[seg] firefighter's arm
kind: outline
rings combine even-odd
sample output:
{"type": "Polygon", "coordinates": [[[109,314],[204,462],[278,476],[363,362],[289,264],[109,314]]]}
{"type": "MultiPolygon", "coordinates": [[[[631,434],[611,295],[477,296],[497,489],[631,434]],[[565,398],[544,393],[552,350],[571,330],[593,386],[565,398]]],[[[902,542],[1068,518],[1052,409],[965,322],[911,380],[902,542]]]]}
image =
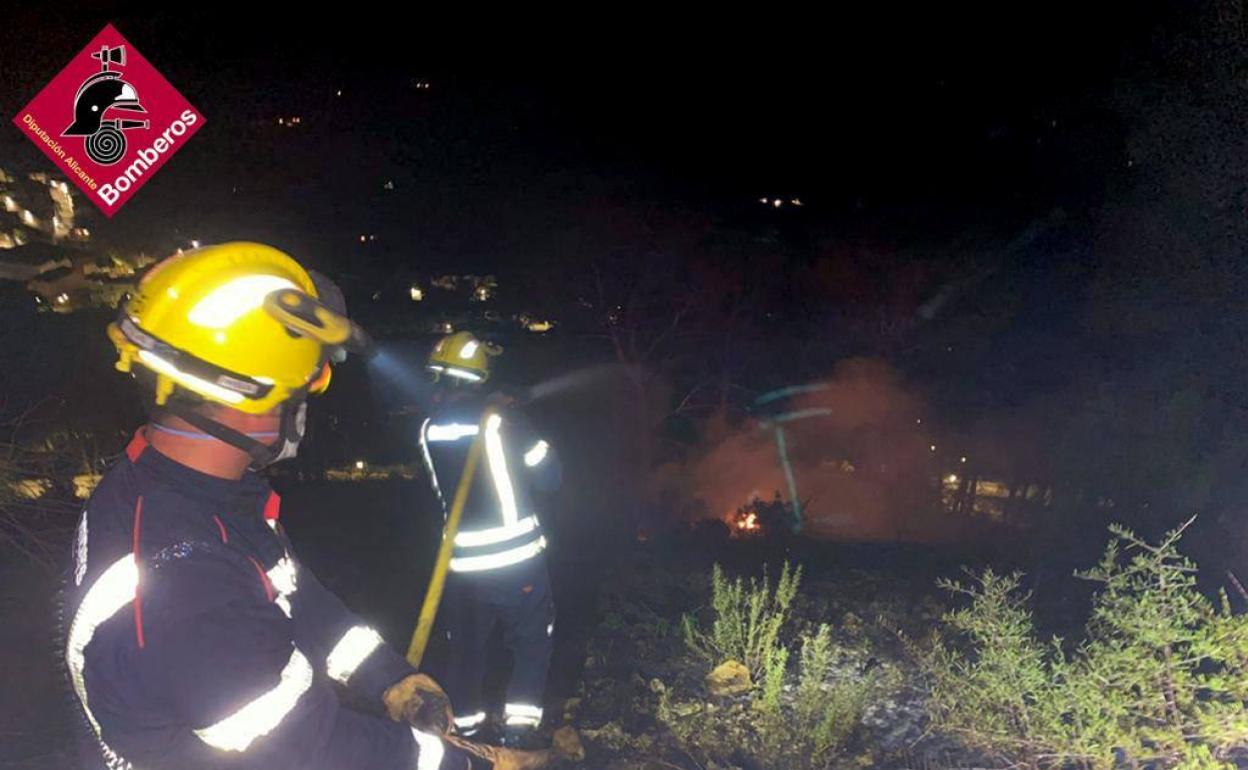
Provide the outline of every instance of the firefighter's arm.
{"type": "Polygon", "coordinates": [[[293,623],[266,596],[257,572],[249,577],[226,559],[190,557],[153,571],[143,586],[145,645],[141,652],[146,687],[167,704],[173,717],[192,728],[197,745],[212,762],[250,768],[331,770],[348,766],[391,770],[465,770],[467,762],[461,752],[435,736],[386,719],[353,712],[340,706],[335,692],[311,656],[294,644],[293,623]]]}
{"type": "Polygon", "coordinates": [[[318,654],[318,665],[329,677],[372,702],[380,704],[384,692],[393,685],[416,672],[402,657],[389,648],[377,631],[354,614],[305,567],[299,566],[298,571],[298,589],[294,598],[294,623],[298,625],[301,638],[308,639],[318,654]]]}
{"type": "Polygon", "coordinates": [[[509,416],[516,424],[522,463],[535,488],[541,492],[550,493],[558,489],[562,481],[562,467],[559,457],[550,441],[537,431],[530,421],[519,412],[512,412],[509,416]]]}

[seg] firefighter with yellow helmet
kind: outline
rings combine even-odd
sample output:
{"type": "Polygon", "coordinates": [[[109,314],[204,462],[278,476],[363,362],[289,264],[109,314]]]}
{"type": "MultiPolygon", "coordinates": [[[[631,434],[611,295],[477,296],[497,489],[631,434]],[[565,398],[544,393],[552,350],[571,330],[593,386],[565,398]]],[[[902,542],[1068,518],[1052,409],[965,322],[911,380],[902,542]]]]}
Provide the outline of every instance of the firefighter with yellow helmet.
{"type": "Polygon", "coordinates": [[[81,719],[82,757],[86,767],[107,768],[386,768],[420,770],[464,770],[469,767],[519,768],[536,766],[532,756],[496,749],[476,751],[449,734],[451,705],[438,685],[391,652],[375,629],[349,611],[298,561],[281,521],[281,501],[256,470],[294,454],[302,437],[305,398],[328,387],[332,363],[368,348],[368,336],[347,318],[342,296],[332,284],[268,245],[238,242],[200,248],[168,258],[148,272],[107,333],[118,351],[117,369],[130,373],[148,389],[151,416],[89,499],[76,531],[66,610],[65,661],[81,719]],[[334,686],[346,687],[390,716],[387,720],[341,706],[334,686]]]}
{"type": "Polygon", "coordinates": [[[449,655],[434,669],[454,702],[454,723],[460,735],[477,735],[485,728],[494,704],[486,704],[482,690],[486,673],[487,642],[494,629],[499,627],[514,660],[501,711],[503,745],[530,745],[543,716],[543,697],[551,654],[555,612],[545,556],[547,542],[539,517],[539,495],[553,491],[560,482],[560,467],[549,442],[539,435],[511,400],[484,394],[494,360],[503,349],[468,332],[459,332],[440,339],[428,357],[427,368],[435,379],[434,408],[420,430],[422,453],[435,491],[445,509],[459,484],[472,441],[483,431],[483,456],[471,484],[454,541],[441,615],[449,655]]]}

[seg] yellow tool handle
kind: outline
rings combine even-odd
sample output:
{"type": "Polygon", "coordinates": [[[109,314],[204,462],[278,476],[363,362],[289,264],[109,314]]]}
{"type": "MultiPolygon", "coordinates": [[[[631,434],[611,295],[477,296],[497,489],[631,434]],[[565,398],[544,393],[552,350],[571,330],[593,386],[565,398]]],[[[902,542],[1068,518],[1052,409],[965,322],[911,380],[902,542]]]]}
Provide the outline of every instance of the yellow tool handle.
{"type": "Polygon", "coordinates": [[[431,634],[444,588],[446,574],[453,551],[455,538],[481,454],[486,425],[493,412],[488,409],[482,418],[477,435],[471,443],[446,523],[431,578],[415,629],[406,656],[407,661],[415,668],[419,668],[431,634]]]}

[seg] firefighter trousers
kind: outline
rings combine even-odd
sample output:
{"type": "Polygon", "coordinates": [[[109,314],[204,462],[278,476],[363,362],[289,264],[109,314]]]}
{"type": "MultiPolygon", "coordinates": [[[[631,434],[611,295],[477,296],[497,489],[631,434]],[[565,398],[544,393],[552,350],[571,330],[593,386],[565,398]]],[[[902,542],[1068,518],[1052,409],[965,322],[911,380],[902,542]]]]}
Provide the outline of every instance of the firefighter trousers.
{"type": "Polygon", "coordinates": [[[548,572],[544,557],[539,556],[516,565],[496,570],[449,574],[442,606],[443,627],[448,643],[448,653],[440,671],[433,673],[445,688],[452,702],[457,726],[463,734],[471,734],[484,720],[490,704],[485,703],[483,688],[485,682],[489,640],[496,627],[501,627],[503,643],[512,656],[512,669],[506,688],[503,718],[505,726],[512,728],[535,728],[542,717],[542,699],[550,663],[555,614],[548,572]]]}

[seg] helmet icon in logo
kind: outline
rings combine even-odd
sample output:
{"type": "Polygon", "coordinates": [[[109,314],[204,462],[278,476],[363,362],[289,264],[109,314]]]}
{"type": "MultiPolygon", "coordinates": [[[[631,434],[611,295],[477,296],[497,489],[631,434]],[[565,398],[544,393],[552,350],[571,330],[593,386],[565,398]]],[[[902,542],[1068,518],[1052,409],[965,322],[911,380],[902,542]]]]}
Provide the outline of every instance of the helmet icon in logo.
{"type": "Polygon", "coordinates": [[[86,153],[90,159],[101,165],[113,165],[125,155],[127,143],[122,131],[138,128],[149,128],[148,120],[121,119],[109,116],[110,111],[145,112],[134,86],[122,79],[122,73],[111,69],[110,65],[126,66],[125,46],[112,47],[105,46],[91,56],[101,61],[102,70],[85,79],[75,97],[73,123],[63,132],[62,136],[84,136],[86,153]]]}

